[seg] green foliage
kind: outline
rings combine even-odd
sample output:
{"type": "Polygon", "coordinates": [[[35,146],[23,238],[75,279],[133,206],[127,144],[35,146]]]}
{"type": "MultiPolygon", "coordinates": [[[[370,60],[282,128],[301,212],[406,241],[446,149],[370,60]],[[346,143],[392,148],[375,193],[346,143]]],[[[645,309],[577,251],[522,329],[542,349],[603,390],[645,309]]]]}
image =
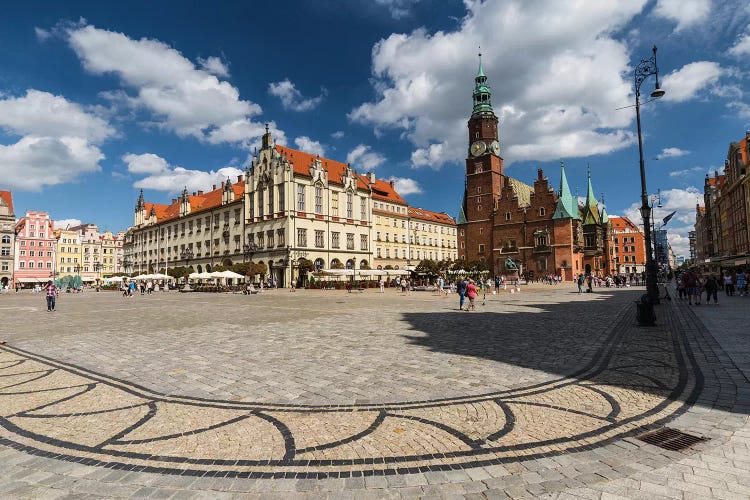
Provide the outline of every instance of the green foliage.
{"type": "Polygon", "coordinates": [[[331,269],[344,269],[345,267],[344,263],[337,261],[331,265],[331,269]]]}
{"type": "Polygon", "coordinates": [[[314,262],[308,259],[303,258],[298,261],[298,266],[299,272],[310,272],[314,270],[314,262]]]}

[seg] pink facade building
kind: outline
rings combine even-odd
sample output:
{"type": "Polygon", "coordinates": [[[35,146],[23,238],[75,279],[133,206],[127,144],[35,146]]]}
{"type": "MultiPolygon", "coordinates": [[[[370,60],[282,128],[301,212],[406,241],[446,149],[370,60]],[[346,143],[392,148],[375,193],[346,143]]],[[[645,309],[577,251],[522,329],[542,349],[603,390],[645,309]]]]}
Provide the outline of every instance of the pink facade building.
{"type": "Polygon", "coordinates": [[[26,287],[32,286],[37,283],[46,283],[48,279],[53,279],[55,271],[55,255],[56,241],[53,231],[53,222],[47,212],[27,211],[24,217],[20,219],[16,225],[14,279],[16,285],[22,285],[26,287]]]}

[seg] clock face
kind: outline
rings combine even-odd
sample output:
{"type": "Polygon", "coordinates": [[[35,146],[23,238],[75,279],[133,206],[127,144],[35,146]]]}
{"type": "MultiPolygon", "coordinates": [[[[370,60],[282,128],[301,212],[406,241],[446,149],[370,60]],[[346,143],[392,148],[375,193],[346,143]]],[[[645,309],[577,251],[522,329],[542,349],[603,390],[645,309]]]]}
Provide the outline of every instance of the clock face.
{"type": "Polygon", "coordinates": [[[487,148],[486,144],[482,141],[475,141],[471,146],[470,150],[473,156],[478,156],[485,152],[487,148]]]}
{"type": "Polygon", "coordinates": [[[495,140],[491,143],[490,148],[493,154],[494,153],[495,155],[499,155],[500,147],[499,142],[495,140]]]}

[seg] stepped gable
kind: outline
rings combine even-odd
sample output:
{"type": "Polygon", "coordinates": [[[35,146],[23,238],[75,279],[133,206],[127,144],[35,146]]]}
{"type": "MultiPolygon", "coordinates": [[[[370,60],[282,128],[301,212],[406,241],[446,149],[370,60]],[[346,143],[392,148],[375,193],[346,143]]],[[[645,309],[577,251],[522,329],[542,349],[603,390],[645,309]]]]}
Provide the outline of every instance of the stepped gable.
{"type": "MultiPolygon", "coordinates": [[[[334,183],[344,185],[343,177],[350,166],[344,163],[333,160],[290,148],[285,146],[277,145],[274,147],[280,155],[285,156],[287,160],[293,163],[294,174],[306,177],[311,177],[309,168],[316,160],[320,160],[322,167],[328,172],[328,181],[334,183]]],[[[364,190],[368,190],[368,184],[366,179],[363,175],[357,174],[357,187],[364,190]]]]}
{"type": "MultiPolygon", "coordinates": [[[[188,198],[191,208],[190,215],[214,208],[222,205],[222,195],[224,188],[224,184],[220,184],[217,188],[206,193],[199,191],[200,194],[189,194],[188,198]]],[[[179,218],[180,212],[181,197],[173,200],[170,205],[145,202],[146,213],[150,214],[153,209],[157,219],[157,223],[159,223],[179,218]]],[[[232,188],[235,196],[235,200],[243,199],[244,195],[244,179],[232,184],[232,188]]]]}

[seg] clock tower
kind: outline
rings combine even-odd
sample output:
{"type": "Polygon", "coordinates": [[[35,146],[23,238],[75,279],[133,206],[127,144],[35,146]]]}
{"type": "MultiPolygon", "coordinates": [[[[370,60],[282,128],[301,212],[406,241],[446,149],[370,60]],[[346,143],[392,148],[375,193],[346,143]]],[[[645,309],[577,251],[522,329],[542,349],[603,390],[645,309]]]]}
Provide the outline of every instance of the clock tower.
{"type": "Polygon", "coordinates": [[[462,207],[462,212],[459,216],[459,241],[464,240],[459,245],[459,252],[467,261],[482,260],[492,261],[492,220],[496,202],[500,196],[504,185],[503,160],[500,154],[500,147],[498,139],[498,127],[499,121],[493,110],[491,100],[491,91],[481,63],[481,54],[479,54],[479,68],[475,79],[472,113],[468,121],[468,149],[466,163],[466,187],[462,207]]]}

